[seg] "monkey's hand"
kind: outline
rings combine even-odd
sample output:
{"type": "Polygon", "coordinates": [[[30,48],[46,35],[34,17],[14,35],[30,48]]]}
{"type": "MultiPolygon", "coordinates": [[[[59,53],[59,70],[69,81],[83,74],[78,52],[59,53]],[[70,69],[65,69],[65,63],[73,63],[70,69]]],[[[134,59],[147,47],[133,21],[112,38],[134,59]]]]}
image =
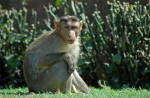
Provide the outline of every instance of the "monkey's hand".
{"type": "Polygon", "coordinates": [[[76,66],[74,60],[73,61],[73,56],[69,54],[66,54],[65,57],[65,61],[67,64],[68,71],[70,74],[74,72],[75,69],[76,71],[76,66]]]}

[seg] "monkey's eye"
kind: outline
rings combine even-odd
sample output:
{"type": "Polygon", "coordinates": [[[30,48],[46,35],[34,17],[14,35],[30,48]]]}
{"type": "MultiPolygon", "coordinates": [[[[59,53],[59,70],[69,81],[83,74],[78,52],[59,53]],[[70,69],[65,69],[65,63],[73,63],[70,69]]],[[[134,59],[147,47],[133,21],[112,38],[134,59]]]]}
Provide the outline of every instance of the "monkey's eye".
{"type": "Polygon", "coordinates": [[[75,18],[72,19],[73,22],[77,22],[77,19],[75,18]]]}
{"type": "Polygon", "coordinates": [[[76,26],[72,26],[71,29],[77,29],[77,27],[76,26]]]}
{"type": "Polygon", "coordinates": [[[69,20],[65,19],[62,19],[59,21],[64,22],[65,22],[65,23],[69,20]]]}
{"type": "Polygon", "coordinates": [[[69,29],[69,26],[65,26],[66,29],[69,29]]]}

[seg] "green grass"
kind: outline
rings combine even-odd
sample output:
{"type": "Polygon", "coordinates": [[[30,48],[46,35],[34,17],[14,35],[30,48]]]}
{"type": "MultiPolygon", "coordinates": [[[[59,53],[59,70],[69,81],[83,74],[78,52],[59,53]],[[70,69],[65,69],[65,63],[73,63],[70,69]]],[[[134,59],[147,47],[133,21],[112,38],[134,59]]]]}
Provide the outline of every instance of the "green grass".
{"type": "Polygon", "coordinates": [[[82,94],[64,94],[60,93],[56,94],[43,93],[39,94],[34,94],[28,95],[27,92],[28,94],[28,90],[27,88],[23,88],[9,89],[0,89],[0,98],[150,98],[150,92],[149,90],[141,89],[137,90],[133,88],[122,89],[118,90],[114,90],[106,87],[106,88],[101,89],[91,88],[90,87],[92,94],[88,95],[82,94]]]}

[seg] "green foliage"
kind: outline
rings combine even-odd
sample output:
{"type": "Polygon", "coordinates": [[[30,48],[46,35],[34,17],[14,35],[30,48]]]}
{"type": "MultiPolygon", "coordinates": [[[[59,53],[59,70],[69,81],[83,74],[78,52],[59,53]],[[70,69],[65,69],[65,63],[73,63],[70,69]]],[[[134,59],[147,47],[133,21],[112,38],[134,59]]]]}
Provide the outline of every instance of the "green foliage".
{"type": "Polygon", "coordinates": [[[56,3],[54,4],[58,7],[59,7],[63,4],[67,2],[67,0],[56,0],[56,3]]]}
{"type": "MultiPolygon", "coordinates": [[[[96,74],[96,69],[99,65],[105,71],[100,73],[105,74],[106,78],[106,82],[104,82],[114,88],[127,87],[137,87],[142,86],[147,88],[150,87],[150,44],[149,46],[150,40],[150,5],[144,6],[139,5],[139,3],[136,3],[133,5],[126,3],[121,4],[120,2],[109,3],[110,13],[107,17],[107,24],[103,22],[100,16],[100,13],[97,7],[95,7],[95,10],[90,18],[85,14],[84,4],[80,2],[76,3],[73,1],[71,1],[71,5],[64,4],[72,10],[66,10],[65,15],[72,14],[72,13],[78,17],[83,21],[83,29],[81,33],[81,50],[80,57],[78,65],[79,67],[79,71],[82,76],[87,83],[92,85],[96,85],[97,81],[96,74]]],[[[47,31],[53,29],[53,21],[58,19],[56,14],[61,8],[61,6],[55,8],[51,4],[50,6],[45,8],[47,14],[47,18],[45,22],[46,28],[47,29],[41,30],[38,28],[37,13],[33,10],[31,18],[34,20],[28,25],[27,19],[28,13],[25,8],[19,11],[13,10],[8,11],[6,10],[0,10],[0,56],[0,63],[2,63],[1,70],[0,68],[0,73],[6,73],[0,75],[1,80],[0,81],[1,84],[16,84],[20,83],[20,86],[23,82],[22,73],[22,62],[26,47],[38,36],[37,32],[47,31]]],[[[58,5],[62,4],[62,0],[57,0],[58,5]]]]}
{"type": "MultiPolygon", "coordinates": [[[[136,3],[135,5],[130,5],[126,3],[122,4],[118,2],[113,3],[115,4],[110,4],[111,15],[108,18],[108,23],[110,24],[111,34],[110,32],[111,36],[110,39],[107,40],[109,44],[109,49],[113,50],[109,53],[110,58],[112,55],[112,62],[110,62],[110,63],[115,65],[113,69],[117,69],[116,74],[111,73],[109,74],[113,74],[115,78],[116,76],[120,79],[116,83],[121,85],[130,83],[129,84],[129,86],[147,86],[143,84],[147,84],[149,80],[148,80],[150,68],[150,54],[149,56],[150,50],[149,44],[150,36],[150,8],[149,10],[150,5],[144,6],[144,7],[138,4],[140,3],[136,3]],[[117,55],[119,54],[121,58],[121,63],[117,64],[119,63],[114,62],[114,54],[116,57],[116,53],[117,55]],[[147,40],[144,39],[149,39],[147,40]]],[[[112,84],[113,82],[115,83],[112,79],[112,84]]]]}
{"type": "Polygon", "coordinates": [[[81,53],[82,64],[80,65],[83,69],[82,70],[84,77],[89,77],[94,80],[94,71],[96,67],[94,66],[98,66],[100,65],[105,68],[104,69],[106,73],[105,73],[107,77],[107,83],[113,87],[114,88],[119,88],[123,86],[124,85],[135,87],[141,86],[145,87],[149,87],[149,82],[150,74],[149,76],[150,68],[150,44],[149,46],[150,40],[150,5],[144,6],[138,4],[140,3],[135,3],[134,5],[130,5],[127,3],[113,2],[115,3],[109,3],[110,10],[111,12],[109,16],[107,16],[107,22],[108,22],[107,26],[104,26],[102,19],[101,19],[99,11],[97,9],[93,14],[93,18],[95,19],[91,22],[90,23],[88,18],[85,18],[85,15],[81,14],[82,19],[85,20],[84,26],[85,28],[83,35],[81,33],[82,43],[82,52],[84,53],[81,53]]]}
{"type": "Polygon", "coordinates": [[[62,0],[56,0],[56,6],[60,6],[62,2],[62,0]]]}
{"type": "MultiPolygon", "coordinates": [[[[24,7],[24,9],[19,11],[13,10],[0,10],[0,48],[0,56],[1,68],[0,73],[2,73],[0,76],[2,78],[0,81],[0,82],[3,86],[7,84],[14,84],[18,83],[18,87],[20,84],[21,86],[23,81],[24,81],[22,77],[22,63],[23,57],[25,53],[25,50],[27,46],[36,36],[37,35],[36,22],[32,22],[35,23],[31,25],[31,27],[28,26],[27,19],[27,11],[24,7]]],[[[33,20],[37,19],[36,18],[36,13],[33,13],[33,20]]]]}
{"type": "Polygon", "coordinates": [[[113,66],[113,70],[110,74],[111,74],[111,81],[112,85],[116,84],[120,84],[120,86],[119,87],[125,84],[136,87],[140,85],[141,86],[147,86],[143,84],[147,84],[149,80],[148,80],[150,68],[150,54],[150,48],[149,44],[150,40],[150,5],[144,6],[144,7],[138,4],[140,3],[135,3],[134,5],[130,5],[126,3],[121,4],[120,2],[117,2],[113,3],[109,3],[111,12],[110,16],[107,17],[109,26],[110,28],[110,32],[109,39],[105,39],[105,35],[104,38],[107,44],[103,45],[109,47],[106,49],[108,53],[107,52],[107,57],[105,53],[106,58],[107,58],[111,57],[107,63],[109,63],[109,65],[113,66]],[[114,78],[112,77],[117,77],[117,81],[112,79],[114,78]]]}

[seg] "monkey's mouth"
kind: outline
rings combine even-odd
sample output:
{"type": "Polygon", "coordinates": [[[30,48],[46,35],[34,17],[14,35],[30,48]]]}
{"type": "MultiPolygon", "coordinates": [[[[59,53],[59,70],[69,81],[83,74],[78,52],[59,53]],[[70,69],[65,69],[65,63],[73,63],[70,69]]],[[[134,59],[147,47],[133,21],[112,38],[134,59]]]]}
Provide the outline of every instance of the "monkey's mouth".
{"type": "Polygon", "coordinates": [[[66,41],[70,44],[74,43],[75,40],[70,39],[72,40],[68,40],[66,41]]]}

